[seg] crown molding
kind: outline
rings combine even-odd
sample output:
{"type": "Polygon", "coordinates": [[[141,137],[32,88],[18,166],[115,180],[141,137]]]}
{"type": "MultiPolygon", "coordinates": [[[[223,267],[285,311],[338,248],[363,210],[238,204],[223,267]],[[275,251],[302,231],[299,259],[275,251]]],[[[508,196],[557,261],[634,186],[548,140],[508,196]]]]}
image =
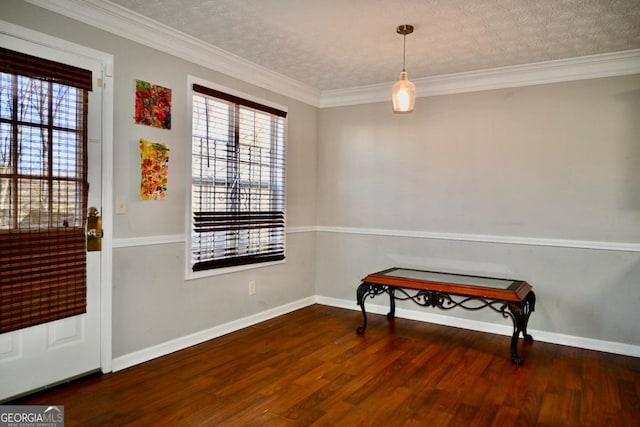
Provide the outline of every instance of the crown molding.
{"type": "MultiPolygon", "coordinates": [[[[326,108],[389,101],[392,82],[342,89],[321,91],[235,55],[105,0],[25,0],[30,3],[117,35],[260,87],[317,107],[326,108]]],[[[640,49],[489,69],[413,79],[419,97],[433,96],[553,83],[640,73],[640,49]]]]}
{"type": "Polygon", "coordinates": [[[314,106],[319,106],[320,91],[312,87],[256,64],[196,38],[105,0],[24,0],[35,5],[158,50],[254,85],[314,106]]]}
{"type": "MultiPolygon", "coordinates": [[[[423,97],[536,85],[597,78],[627,75],[640,73],[640,49],[609,53],[498,68],[458,73],[413,79],[416,89],[417,97],[423,97]]],[[[351,88],[322,91],[320,103],[321,108],[390,101],[391,88],[394,82],[351,88]]]]}

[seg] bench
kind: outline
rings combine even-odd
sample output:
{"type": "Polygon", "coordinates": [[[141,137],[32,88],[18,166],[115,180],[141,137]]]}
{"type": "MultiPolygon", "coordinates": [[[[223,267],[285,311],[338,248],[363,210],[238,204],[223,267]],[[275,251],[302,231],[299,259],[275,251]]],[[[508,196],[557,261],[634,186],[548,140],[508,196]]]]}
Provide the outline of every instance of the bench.
{"type": "Polygon", "coordinates": [[[511,359],[513,364],[520,365],[524,362],[517,354],[518,341],[521,333],[525,342],[533,342],[533,337],[527,333],[527,326],[530,315],[534,311],[536,298],[531,286],[526,281],[436,272],[394,267],[386,270],[367,275],[357,289],[357,303],[361,308],[364,324],[356,329],[357,334],[364,334],[367,327],[367,316],[365,308],[365,300],[381,294],[388,294],[390,299],[390,310],[387,316],[388,320],[395,318],[395,309],[396,301],[410,300],[421,306],[428,307],[436,307],[443,310],[448,310],[458,307],[468,310],[479,310],[487,307],[500,314],[505,318],[510,317],[513,323],[513,333],[511,341],[511,359]]]}

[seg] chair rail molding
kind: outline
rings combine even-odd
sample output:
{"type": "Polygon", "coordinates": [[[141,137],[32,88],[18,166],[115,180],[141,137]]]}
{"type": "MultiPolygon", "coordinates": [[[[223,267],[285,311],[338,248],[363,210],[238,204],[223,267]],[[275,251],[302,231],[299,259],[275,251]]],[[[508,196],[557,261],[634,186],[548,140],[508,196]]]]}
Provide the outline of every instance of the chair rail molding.
{"type": "Polygon", "coordinates": [[[451,233],[428,231],[380,229],[326,226],[320,226],[316,228],[320,232],[364,235],[427,239],[449,240],[488,243],[522,245],[558,247],[584,249],[618,251],[635,252],[640,252],[640,243],[577,240],[515,236],[487,235],[459,233],[451,233]]]}

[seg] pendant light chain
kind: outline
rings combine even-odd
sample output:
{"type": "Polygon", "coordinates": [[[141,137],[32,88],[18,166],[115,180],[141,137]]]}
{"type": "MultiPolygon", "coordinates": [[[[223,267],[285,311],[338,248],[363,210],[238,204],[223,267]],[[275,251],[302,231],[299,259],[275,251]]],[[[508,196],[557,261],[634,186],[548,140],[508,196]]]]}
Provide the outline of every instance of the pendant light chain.
{"type": "Polygon", "coordinates": [[[402,71],[406,71],[406,34],[404,34],[403,37],[403,67],[402,71]]]}
{"type": "Polygon", "coordinates": [[[401,71],[406,71],[406,36],[409,34],[413,33],[414,27],[410,25],[405,24],[397,27],[396,31],[398,34],[403,35],[403,70],[401,71]]]}

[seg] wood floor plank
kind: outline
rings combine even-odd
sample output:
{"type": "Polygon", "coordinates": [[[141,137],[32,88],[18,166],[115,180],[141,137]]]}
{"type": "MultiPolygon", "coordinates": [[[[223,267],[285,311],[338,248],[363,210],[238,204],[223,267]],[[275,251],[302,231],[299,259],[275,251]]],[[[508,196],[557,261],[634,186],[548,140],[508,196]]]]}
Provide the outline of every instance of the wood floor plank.
{"type": "Polygon", "coordinates": [[[472,422],[476,416],[480,408],[463,403],[457,407],[456,413],[449,423],[447,427],[468,427],[472,422]]]}
{"type": "Polygon", "coordinates": [[[508,427],[515,426],[518,421],[519,411],[518,409],[506,406],[501,406],[496,414],[495,418],[493,419],[492,426],[499,427],[508,427]]]}
{"type": "Polygon", "coordinates": [[[385,316],[371,315],[366,333],[358,336],[354,329],[362,324],[361,312],[319,305],[314,305],[116,373],[96,375],[9,402],[13,404],[57,404],[65,406],[65,425],[70,426],[294,426],[506,426],[630,426],[637,422],[640,411],[640,359],[538,342],[523,346],[524,366],[511,364],[508,337],[401,319],[387,320],[385,316]]]}
{"type": "Polygon", "coordinates": [[[480,427],[491,426],[496,418],[498,412],[501,406],[488,402],[484,403],[486,404],[481,405],[475,416],[472,421],[469,425],[471,427],[480,427]]]}

